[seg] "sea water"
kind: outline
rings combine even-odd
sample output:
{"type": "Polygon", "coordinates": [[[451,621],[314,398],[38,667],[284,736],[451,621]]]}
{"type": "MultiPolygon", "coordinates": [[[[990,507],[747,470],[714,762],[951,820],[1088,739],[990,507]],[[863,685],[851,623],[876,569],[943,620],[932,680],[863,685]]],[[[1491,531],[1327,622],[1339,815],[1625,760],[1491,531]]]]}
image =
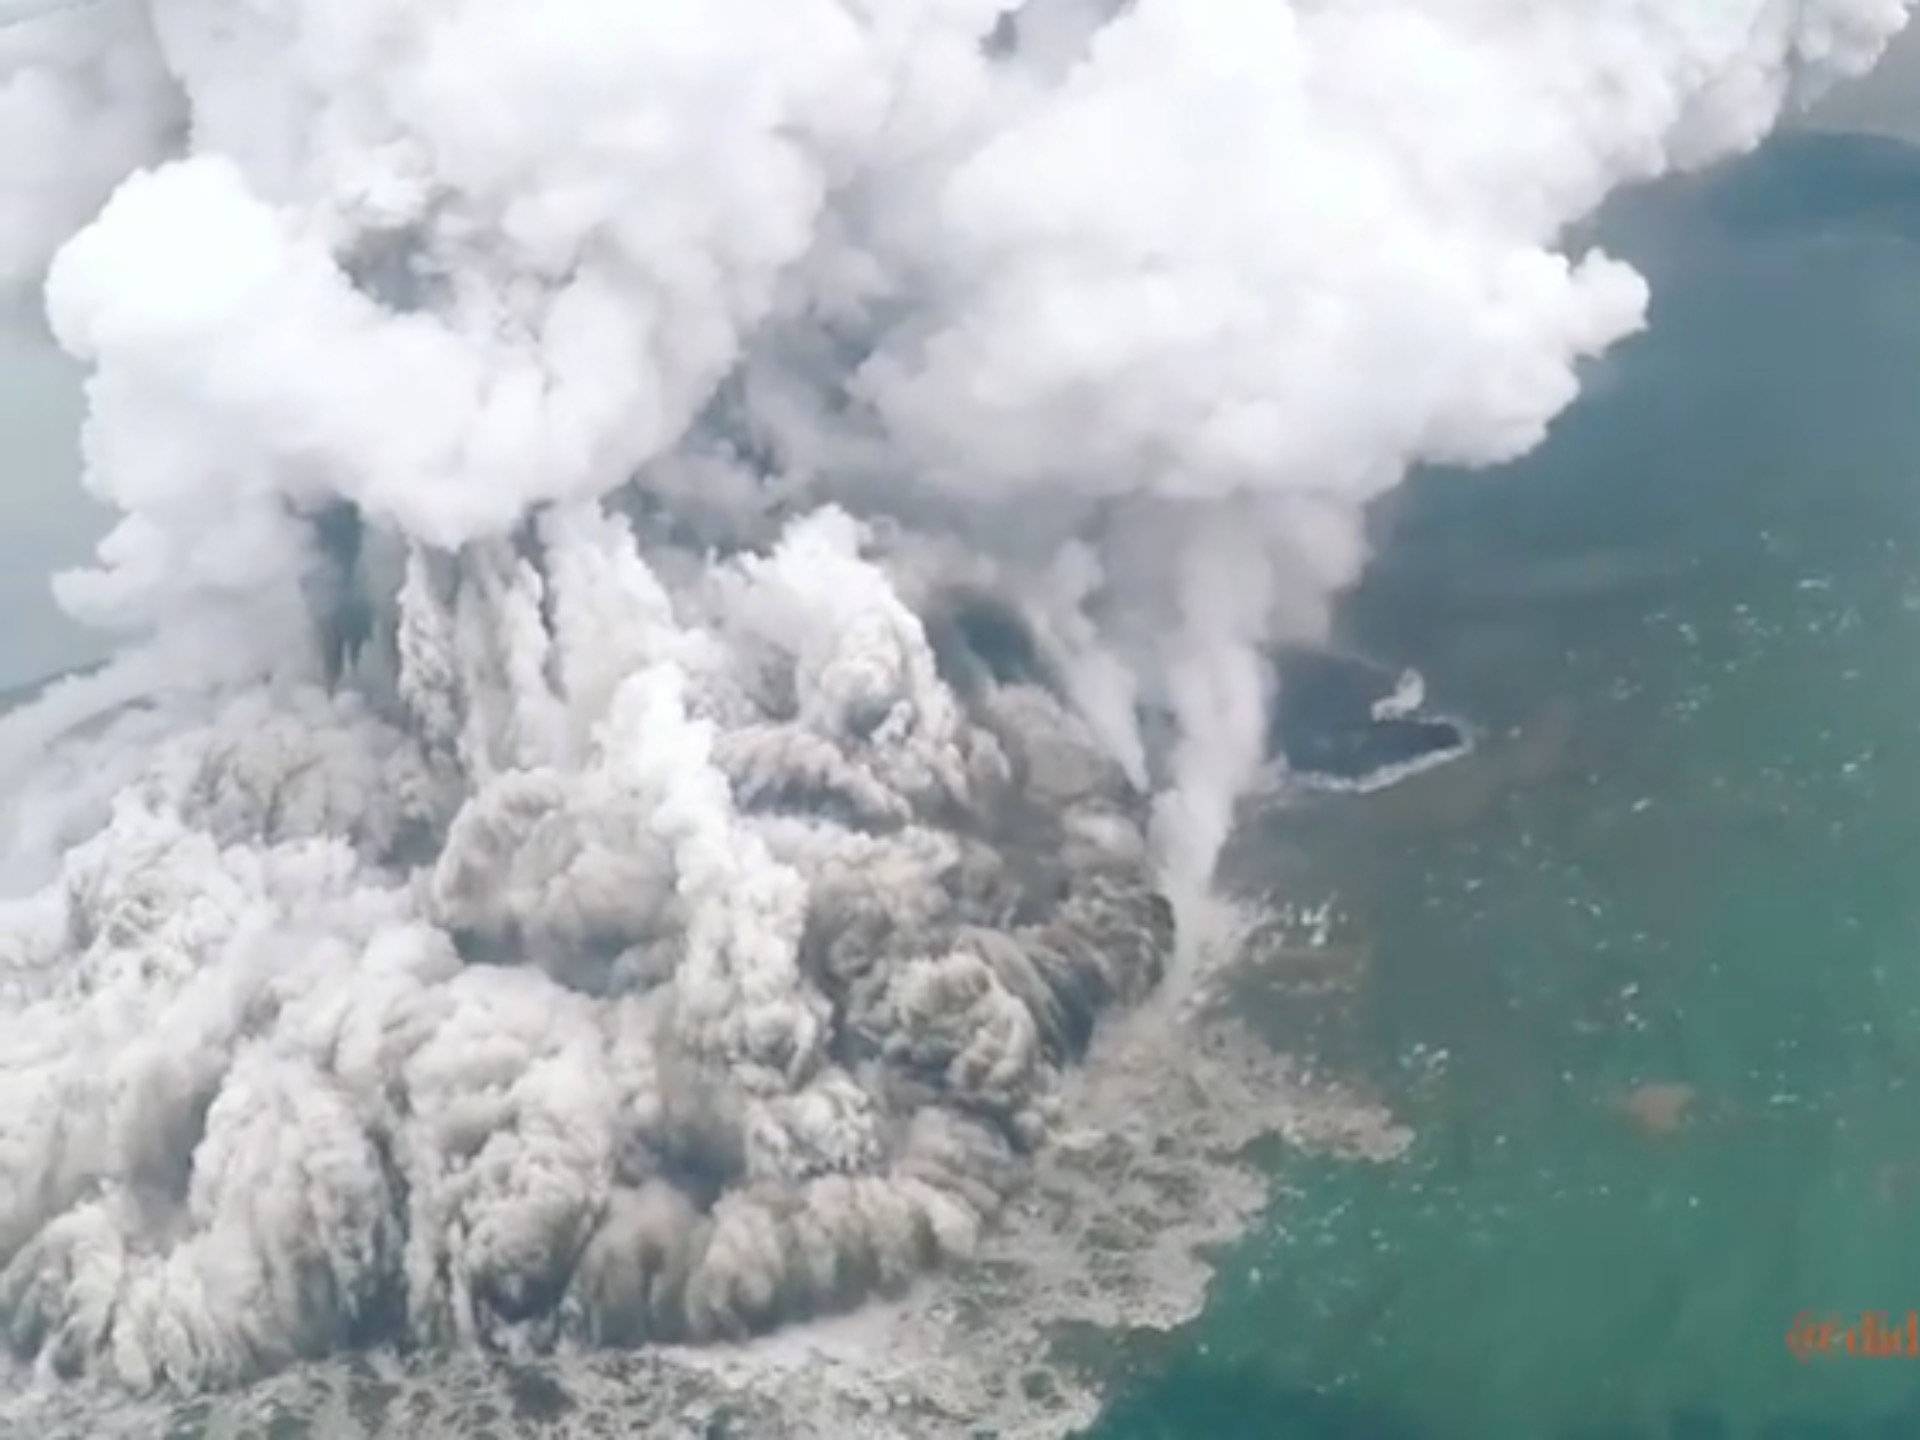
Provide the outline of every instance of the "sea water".
{"type": "Polygon", "coordinates": [[[1623,199],[1595,237],[1646,270],[1655,292],[1651,329],[1588,376],[1587,394],[1526,461],[1491,473],[1420,475],[1379,515],[1379,557],[1342,617],[1347,644],[1424,673],[1433,699],[1478,732],[1471,756],[1375,796],[1283,800],[1250,819],[1228,874],[1246,890],[1334,903],[1332,962],[1284,956],[1242,979],[1236,1002],[1279,1043],[1374,1085],[1419,1137],[1402,1162],[1361,1167],[1266,1154],[1277,1193],[1263,1224],[1225,1256],[1205,1315],[1173,1338],[1138,1337],[1100,1440],[1455,1440],[1920,1436],[1920,1356],[1847,1354],[1842,1337],[1870,1311],[1901,1330],[1920,1303],[1920,151],[1884,141],[1802,135],[1724,169],[1623,199]],[[1788,1343],[1796,1327],[1832,1321],[1830,1349],[1788,1343]]]}

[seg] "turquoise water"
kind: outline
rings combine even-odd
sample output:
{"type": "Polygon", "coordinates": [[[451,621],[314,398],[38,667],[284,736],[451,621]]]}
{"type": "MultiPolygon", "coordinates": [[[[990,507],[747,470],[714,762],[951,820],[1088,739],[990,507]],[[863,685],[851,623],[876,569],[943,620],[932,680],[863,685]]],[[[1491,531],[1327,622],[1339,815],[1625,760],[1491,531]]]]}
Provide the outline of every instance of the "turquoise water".
{"type": "Polygon", "coordinates": [[[1533,458],[1495,473],[1421,476],[1381,518],[1381,557],[1344,619],[1352,643],[1424,669],[1437,702],[1472,719],[1483,741],[1472,758],[1369,800],[1327,800],[1262,818],[1233,862],[1241,884],[1339,902],[1351,988],[1298,994],[1283,970],[1249,983],[1240,1001],[1285,1043],[1372,1082],[1420,1132],[1408,1159],[1379,1169],[1270,1157],[1280,1193],[1262,1227],[1227,1255],[1205,1316],[1170,1342],[1143,1342],[1098,1440],[1348,1437],[1361,1440],[1920,1436],[1920,1359],[1792,1355],[1785,1337],[1802,1311],[1842,1321],[1920,1307],[1920,470],[1920,153],[1876,141],[1802,138],[1718,174],[1630,199],[1600,229],[1655,282],[1654,328],[1595,371],[1588,395],[1533,458]]]}

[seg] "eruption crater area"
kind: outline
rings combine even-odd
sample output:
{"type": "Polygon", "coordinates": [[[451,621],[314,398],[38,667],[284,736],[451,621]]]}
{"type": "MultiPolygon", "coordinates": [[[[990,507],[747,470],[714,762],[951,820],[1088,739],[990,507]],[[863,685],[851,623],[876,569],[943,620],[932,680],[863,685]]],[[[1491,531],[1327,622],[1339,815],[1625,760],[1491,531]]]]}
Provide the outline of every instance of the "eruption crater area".
{"type": "Polygon", "coordinates": [[[218,701],[157,749],[47,888],[11,906],[4,944],[6,1086],[38,1102],[9,1110],[0,1303],[17,1353],[136,1386],[227,1384],[351,1340],[546,1346],[565,1336],[626,1344],[730,1338],[897,1290],[923,1268],[970,1251],[1047,1131],[1059,1069],[1087,1046],[1097,1014],[1152,987],[1168,956],[1173,920],[1148,871],[1143,802],[1050,690],[981,667],[965,707],[940,676],[925,629],[865,554],[857,523],[825,511],[703,576],[697,594],[669,593],[625,522],[590,503],[542,515],[526,542],[409,553],[381,635],[339,689],[287,685],[218,701]]]}

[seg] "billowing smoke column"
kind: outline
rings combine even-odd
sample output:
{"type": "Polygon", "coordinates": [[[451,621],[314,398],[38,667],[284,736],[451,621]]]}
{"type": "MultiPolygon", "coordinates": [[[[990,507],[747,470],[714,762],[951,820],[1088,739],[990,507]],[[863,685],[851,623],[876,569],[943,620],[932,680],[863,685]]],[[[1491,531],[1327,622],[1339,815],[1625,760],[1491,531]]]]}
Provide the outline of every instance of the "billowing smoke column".
{"type": "Polygon", "coordinates": [[[20,1355],[135,1386],[224,1384],[345,1343],[704,1340],[855,1303],[971,1246],[1048,1133],[1058,1072],[1085,1047],[1100,1009],[1152,987],[1171,948],[1170,894],[1203,885],[1267,735],[1274,644],[1315,640],[1364,559],[1362,508],[1418,462],[1490,463],[1526,450],[1576,391],[1576,365],[1641,323],[1645,289],[1623,264],[1555,248],[1613,186],[1752,145],[1801,85],[1865,67],[1905,17],[1901,0],[704,0],[96,0],[32,18],[0,11],[0,271],[46,282],[54,332],[91,370],[87,481],[125,517],[62,597],[76,614],[129,633],[123,657],[0,723],[11,899],[0,914],[0,1318],[20,1355]]]}
{"type": "Polygon", "coordinates": [[[794,524],[770,553],[715,565],[670,597],[622,519],[587,501],[548,508],[518,538],[408,556],[398,599],[394,695],[272,687],[240,693],[156,746],[99,834],[67,853],[57,885],[10,916],[7,973],[0,1300],[15,1345],[69,1369],[98,1364],[125,1381],[219,1382],[395,1324],[428,1340],[539,1338],[564,1330],[619,1340],[729,1336],[854,1299],[968,1247],[1045,1126],[1050,1074],[1085,1043],[1095,1011],[1154,982],[1171,923],[1150,888],[1124,782],[1032,686],[984,694],[970,720],[940,677],[921,622],[901,604],[845,514],[824,510],[794,524]]]}

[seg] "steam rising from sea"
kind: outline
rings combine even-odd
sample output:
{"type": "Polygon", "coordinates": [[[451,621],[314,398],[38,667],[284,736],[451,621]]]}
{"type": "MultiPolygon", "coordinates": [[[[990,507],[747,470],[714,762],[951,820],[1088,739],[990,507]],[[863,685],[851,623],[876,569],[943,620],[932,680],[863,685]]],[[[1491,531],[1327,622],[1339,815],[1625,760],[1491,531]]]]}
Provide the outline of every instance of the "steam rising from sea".
{"type": "Polygon", "coordinates": [[[0,1318],[49,1415],[85,1386],[163,1395],[238,1384],[367,1345],[514,1357],[583,1348],[582,1387],[750,1366],[721,1343],[892,1296],[894,1322],[829,1366],[724,1381],[747,1395],[806,1393],[833,1435],[869,1380],[918,1395],[910,1434],[1002,1413],[1058,1430],[1084,1402],[1021,1407],[989,1384],[1050,1317],[1163,1322],[1196,1293],[1186,1241],[1228,1233],[1259,1192],[1220,1159],[1263,1128],[1390,1154],[1391,1125],[1197,1015],[1212,866],[1267,752],[1280,649],[1324,642],[1331,601],[1364,565],[1363,508],[1419,462],[1492,463],[1525,451],[1576,392],[1576,366],[1642,323],[1640,277],[1567,237],[1613,187],[1752,146],[1802,92],[1868,65],[1906,16],[1901,0],[1134,0],[713,0],[694,8],[602,0],[104,0],[0,17],[0,273],[44,291],[56,337],[90,369],[86,482],[124,517],[62,603],[125,638],[117,659],[0,720],[0,1318]],[[924,1361],[960,1337],[951,1287],[919,1277],[983,1252],[1009,1256],[968,1360],[924,1361]],[[1135,1258],[1105,1265],[1074,1241],[1126,1214],[1135,1258]]]}

